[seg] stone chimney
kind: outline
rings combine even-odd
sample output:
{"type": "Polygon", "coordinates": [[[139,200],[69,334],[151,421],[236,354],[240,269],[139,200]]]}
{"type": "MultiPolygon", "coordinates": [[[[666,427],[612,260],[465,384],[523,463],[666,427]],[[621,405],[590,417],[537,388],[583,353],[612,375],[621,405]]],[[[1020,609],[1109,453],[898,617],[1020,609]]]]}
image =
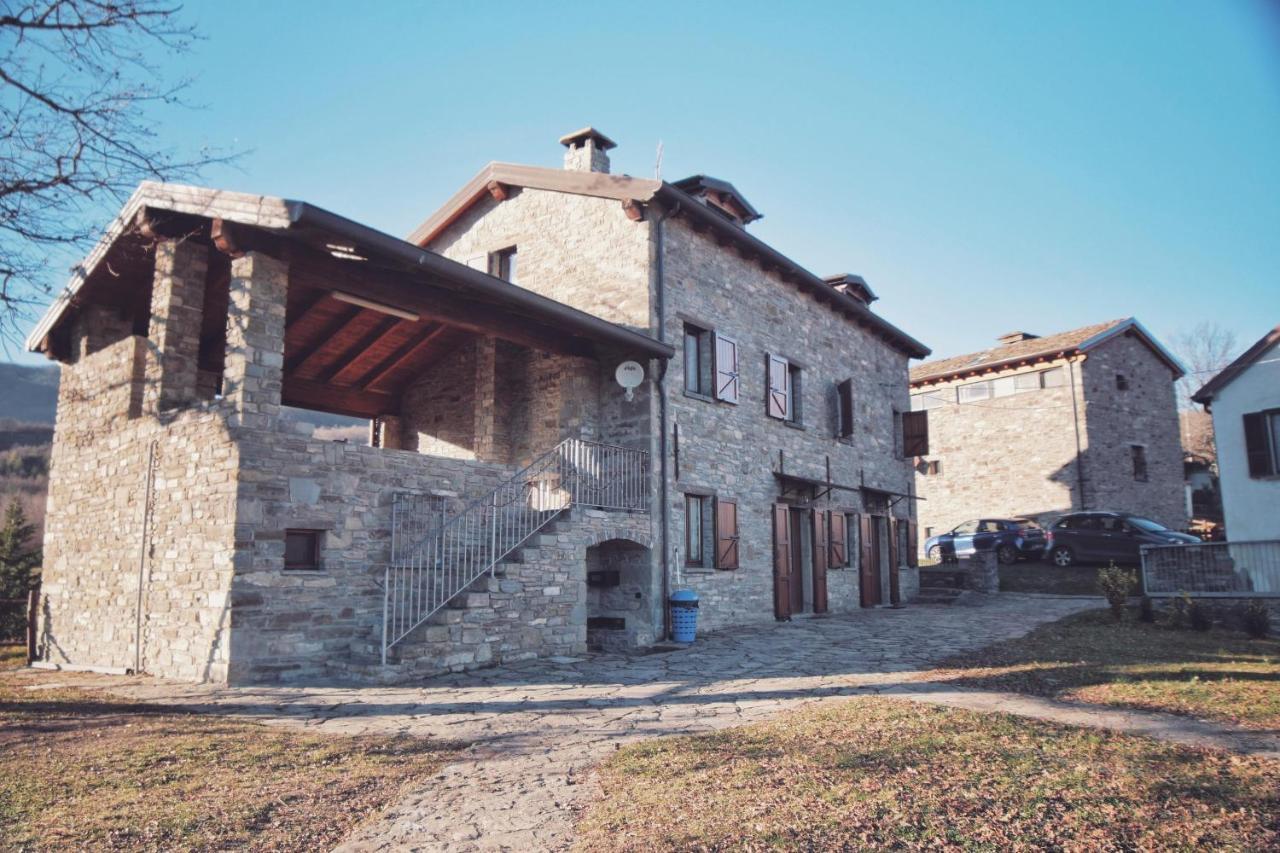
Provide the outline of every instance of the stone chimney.
{"type": "Polygon", "coordinates": [[[610,162],[606,152],[617,146],[612,140],[592,127],[588,126],[559,138],[559,142],[566,147],[564,166],[565,170],[610,173],[610,162]]]}
{"type": "Polygon", "coordinates": [[[1015,331],[1000,336],[996,339],[1000,344],[1005,346],[1024,341],[1038,338],[1041,336],[1022,331],[1015,331]]]}

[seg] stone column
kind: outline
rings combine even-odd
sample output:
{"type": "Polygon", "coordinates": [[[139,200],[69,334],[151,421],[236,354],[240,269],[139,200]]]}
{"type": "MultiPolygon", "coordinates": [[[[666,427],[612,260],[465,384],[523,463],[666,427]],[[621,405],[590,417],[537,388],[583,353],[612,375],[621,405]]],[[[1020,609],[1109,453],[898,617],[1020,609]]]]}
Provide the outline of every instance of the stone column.
{"type": "Polygon", "coordinates": [[[206,247],[191,241],[169,239],[159,242],[156,247],[149,330],[148,335],[152,349],[145,373],[144,410],[151,414],[188,405],[197,399],[197,367],[208,261],[206,247]]]}
{"type": "Polygon", "coordinates": [[[279,415],[281,403],[288,268],[285,262],[258,252],[251,252],[232,260],[223,397],[231,413],[230,425],[258,428],[272,428],[279,415]]]}
{"type": "Polygon", "coordinates": [[[496,340],[488,336],[475,339],[475,392],[474,415],[474,452],[477,459],[491,462],[497,457],[496,436],[496,340]]]}
{"type": "Polygon", "coordinates": [[[984,593],[999,593],[999,584],[998,561],[994,550],[980,550],[974,552],[967,560],[967,584],[968,589],[984,593]]]}

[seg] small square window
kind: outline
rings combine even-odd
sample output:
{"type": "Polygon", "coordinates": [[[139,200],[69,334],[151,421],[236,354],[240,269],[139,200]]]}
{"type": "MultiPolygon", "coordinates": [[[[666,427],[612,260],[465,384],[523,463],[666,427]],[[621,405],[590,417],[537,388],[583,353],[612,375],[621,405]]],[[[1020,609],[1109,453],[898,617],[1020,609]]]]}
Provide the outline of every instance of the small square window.
{"type": "Polygon", "coordinates": [[[489,273],[494,276],[510,283],[517,283],[517,247],[513,246],[492,252],[489,256],[489,273]]]}
{"type": "Polygon", "coordinates": [[[320,547],[324,531],[305,529],[287,529],[285,533],[285,551],[284,568],[290,570],[318,570],[320,566],[320,547]]]}
{"type": "Polygon", "coordinates": [[[1145,447],[1141,445],[1131,445],[1131,455],[1134,480],[1144,482],[1148,480],[1147,460],[1145,453],[1145,447]]]}
{"type": "Polygon", "coordinates": [[[1056,367],[1041,373],[1042,383],[1042,387],[1046,388],[1059,387],[1066,385],[1066,375],[1065,370],[1061,367],[1056,367]]]}
{"type": "Polygon", "coordinates": [[[1116,373],[1115,378],[1115,383],[1117,390],[1125,391],[1129,389],[1129,382],[1127,377],[1123,374],[1116,373]]]}

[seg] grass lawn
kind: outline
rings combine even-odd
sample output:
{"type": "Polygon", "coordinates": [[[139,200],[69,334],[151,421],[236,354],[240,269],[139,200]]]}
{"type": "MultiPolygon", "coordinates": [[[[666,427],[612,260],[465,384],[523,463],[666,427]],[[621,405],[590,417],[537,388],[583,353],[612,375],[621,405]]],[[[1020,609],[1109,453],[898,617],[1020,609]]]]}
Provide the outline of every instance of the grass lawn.
{"type": "Polygon", "coordinates": [[[1019,692],[1061,699],[1191,715],[1257,729],[1280,729],[1280,639],[1252,640],[1240,633],[1217,629],[1205,633],[1138,622],[1131,612],[1118,624],[1105,609],[1081,613],[1041,627],[1026,636],[944,661],[928,676],[930,680],[948,680],[966,686],[1019,692]]]}
{"type": "Polygon", "coordinates": [[[58,687],[33,691],[22,686],[57,681],[58,674],[14,669],[26,658],[5,649],[0,682],[0,849],[210,850],[232,848],[255,850],[327,849],[347,835],[356,824],[395,801],[409,782],[426,778],[451,756],[451,749],[436,742],[404,737],[333,737],[208,715],[181,713],[151,705],[135,704],[98,692],[58,687]]]}
{"type": "Polygon", "coordinates": [[[1280,843],[1280,763],[1164,744],[1142,738],[1023,719],[868,697],[803,709],[760,724],[704,735],[646,741],[622,749],[600,767],[603,794],[580,818],[578,846],[584,850],[664,850],[857,849],[865,847],[1011,849],[1275,849],[1280,843]]]}
{"type": "MultiPolygon", "coordinates": [[[[1035,561],[1023,561],[1008,565],[999,565],[1000,590],[1006,592],[1039,593],[1066,595],[1101,595],[1097,585],[1097,575],[1100,567],[1091,565],[1060,568],[1047,562],[1035,561]]],[[[1141,595],[1141,576],[1137,569],[1130,568],[1139,579],[1133,595],[1141,595]]]]}

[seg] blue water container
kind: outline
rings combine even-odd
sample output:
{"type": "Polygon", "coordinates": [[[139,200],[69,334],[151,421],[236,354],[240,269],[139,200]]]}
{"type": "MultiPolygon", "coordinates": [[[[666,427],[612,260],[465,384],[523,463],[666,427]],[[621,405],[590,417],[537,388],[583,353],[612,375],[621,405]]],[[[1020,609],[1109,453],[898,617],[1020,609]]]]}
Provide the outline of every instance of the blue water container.
{"type": "Polygon", "coordinates": [[[691,643],[695,640],[698,616],[699,598],[695,591],[687,589],[673,591],[670,597],[670,602],[672,618],[672,641],[679,643],[691,643]]]}

